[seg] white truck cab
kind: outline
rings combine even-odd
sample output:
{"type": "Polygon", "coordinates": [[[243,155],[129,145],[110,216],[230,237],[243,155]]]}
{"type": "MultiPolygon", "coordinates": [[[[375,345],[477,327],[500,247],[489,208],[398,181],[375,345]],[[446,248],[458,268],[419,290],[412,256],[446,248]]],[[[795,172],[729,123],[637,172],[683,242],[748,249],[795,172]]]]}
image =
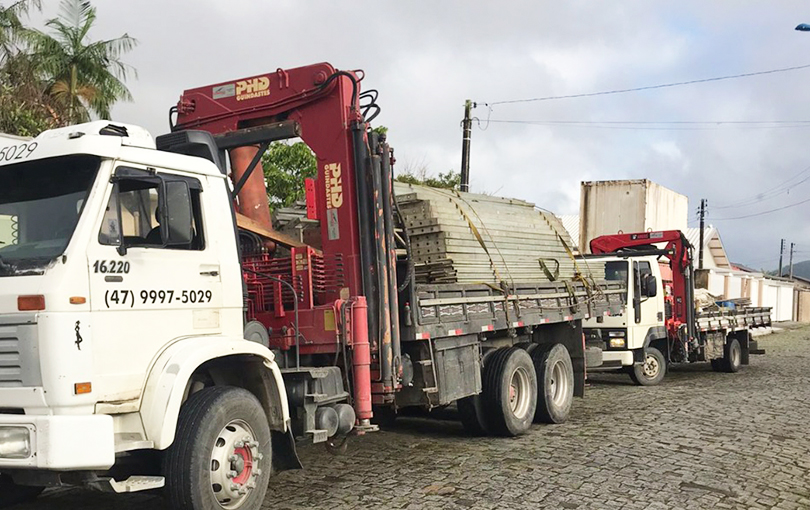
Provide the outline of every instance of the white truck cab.
{"type": "Polygon", "coordinates": [[[194,508],[206,506],[203,497],[226,508],[241,500],[249,507],[263,500],[272,463],[277,469],[297,465],[291,442],[287,398],[280,372],[268,347],[243,339],[243,292],[235,226],[226,176],[209,160],[156,150],[151,136],[143,128],[100,121],[45,132],[33,140],[0,148],[0,506],[27,498],[47,486],[78,482],[121,492],[161,487],[164,483],[194,508]],[[184,494],[183,486],[208,478],[212,487],[201,495],[184,494]],[[108,474],[127,457],[124,480],[108,474]],[[152,456],[140,453],[160,451],[159,467],[152,456]],[[202,465],[190,451],[204,452],[202,465]]]}
{"type": "Polygon", "coordinates": [[[583,324],[586,337],[591,343],[598,343],[602,348],[603,369],[626,369],[637,383],[657,384],[664,377],[666,369],[665,359],[667,336],[665,325],[664,295],[665,291],[662,285],[661,268],[656,256],[607,256],[588,259],[605,265],[606,280],[625,282],[627,294],[624,301],[627,305],[621,315],[588,318],[583,324]]]}

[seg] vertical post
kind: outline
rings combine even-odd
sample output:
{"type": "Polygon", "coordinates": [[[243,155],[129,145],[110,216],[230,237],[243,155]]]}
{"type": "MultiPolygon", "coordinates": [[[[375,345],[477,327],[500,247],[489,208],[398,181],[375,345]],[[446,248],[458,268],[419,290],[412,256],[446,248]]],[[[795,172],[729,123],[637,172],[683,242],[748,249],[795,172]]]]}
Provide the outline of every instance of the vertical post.
{"type": "Polygon", "coordinates": [[[793,277],[793,255],[795,243],[791,242],[790,246],[789,265],[789,277],[792,281],[793,277]]]}
{"type": "Polygon", "coordinates": [[[463,129],[462,158],[461,162],[460,189],[461,191],[465,192],[469,191],[469,158],[470,152],[471,130],[472,121],[471,114],[472,103],[470,100],[466,100],[464,117],[462,125],[463,129]]]}
{"type": "Polygon", "coordinates": [[[706,199],[701,199],[700,210],[699,214],[700,216],[699,247],[698,269],[703,269],[704,267],[703,259],[704,247],[704,226],[706,199]]]}
{"type": "Polygon", "coordinates": [[[778,269],[778,276],[781,277],[783,273],[782,271],[783,265],[783,256],[785,249],[785,239],[781,239],[780,248],[779,266],[778,269]]]}

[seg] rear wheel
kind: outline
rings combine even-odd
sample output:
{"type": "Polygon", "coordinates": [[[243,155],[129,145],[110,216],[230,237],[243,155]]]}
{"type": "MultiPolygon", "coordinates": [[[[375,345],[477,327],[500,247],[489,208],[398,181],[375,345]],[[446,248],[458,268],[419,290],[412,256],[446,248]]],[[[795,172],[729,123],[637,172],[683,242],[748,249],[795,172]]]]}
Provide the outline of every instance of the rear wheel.
{"type": "Polygon", "coordinates": [[[717,372],[721,372],[724,371],[723,366],[723,360],[721,359],[712,359],[710,361],[712,369],[717,372]]]}
{"type": "Polygon", "coordinates": [[[739,371],[741,366],[742,353],[739,341],[735,337],[726,343],[724,351],[724,358],[722,359],[720,364],[722,371],[730,373],[735,373],[739,371]]]}
{"type": "Polygon", "coordinates": [[[639,364],[635,364],[630,374],[631,379],[638,385],[645,386],[651,386],[659,384],[663,379],[666,373],[666,360],[662,353],[655,347],[647,347],[646,350],[645,360],[639,364]]]}
{"type": "Polygon", "coordinates": [[[267,490],[271,468],[271,433],[263,408],[254,395],[244,389],[231,387],[210,387],[193,394],[181,408],[175,440],[164,456],[163,469],[167,487],[167,494],[172,508],[190,510],[255,510],[260,508],[267,490]]]}
{"type": "Polygon", "coordinates": [[[10,476],[6,475],[0,475],[0,508],[5,508],[22,503],[28,502],[34,500],[45,489],[42,487],[37,487],[18,485],[14,483],[10,476]]]}
{"type": "Polygon", "coordinates": [[[574,386],[574,374],[571,359],[567,349],[561,344],[555,344],[551,349],[543,350],[537,349],[532,356],[537,375],[538,387],[538,395],[536,411],[534,418],[534,422],[553,423],[563,423],[568,417],[573,400],[574,386]]]}
{"type": "Polygon", "coordinates": [[[491,355],[484,368],[483,391],[482,395],[485,413],[486,427],[491,433],[504,436],[515,436],[525,433],[531,425],[537,405],[537,377],[533,362],[526,351],[516,347],[500,349],[491,355]]]}

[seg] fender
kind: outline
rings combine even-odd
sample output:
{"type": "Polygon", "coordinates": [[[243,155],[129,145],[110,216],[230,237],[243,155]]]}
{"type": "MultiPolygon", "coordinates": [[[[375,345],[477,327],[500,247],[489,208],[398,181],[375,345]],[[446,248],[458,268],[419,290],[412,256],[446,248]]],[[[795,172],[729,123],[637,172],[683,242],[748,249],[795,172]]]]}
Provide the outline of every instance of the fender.
{"type": "MultiPolygon", "coordinates": [[[[665,326],[653,326],[648,329],[644,339],[643,348],[634,350],[634,363],[640,363],[644,362],[644,358],[646,355],[646,350],[653,341],[667,338],[667,332],[665,326]]],[[[664,356],[669,359],[668,352],[663,352],[664,356]]]]}
{"type": "Polygon", "coordinates": [[[645,349],[649,346],[652,341],[660,339],[667,339],[667,332],[665,326],[653,326],[648,329],[645,338],[643,345],[643,349],[645,349]]]}
{"type": "Polygon", "coordinates": [[[281,407],[283,428],[280,432],[286,433],[290,419],[286,392],[280,370],[274,360],[274,356],[269,349],[255,342],[220,336],[204,336],[202,337],[187,337],[172,344],[161,354],[153,365],[147,379],[141,403],[140,412],[147,438],[159,450],[164,450],[170,446],[174,440],[180,409],[189,380],[197,368],[206,362],[216,359],[237,355],[251,355],[260,358],[275,381],[277,401],[281,407]]]}

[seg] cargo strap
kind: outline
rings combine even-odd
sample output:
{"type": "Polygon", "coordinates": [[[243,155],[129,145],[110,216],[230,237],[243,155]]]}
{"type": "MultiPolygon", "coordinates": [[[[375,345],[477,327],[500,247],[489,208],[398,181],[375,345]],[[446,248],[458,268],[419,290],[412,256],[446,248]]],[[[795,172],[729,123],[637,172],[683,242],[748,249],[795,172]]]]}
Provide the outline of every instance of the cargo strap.
{"type": "Polygon", "coordinates": [[[483,221],[477,213],[474,207],[470,204],[455,190],[451,193],[436,188],[436,191],[445,195],[452,201],[462,216],[466,221],[471,231],[482,248],[485,252],[488,258],[495,277],[503,285],[506,283],[500,274],[495,264],[491,253],[479,230],[474,223],[471,217],[464,210],[459,202],[459,200],[465,203],[475,215],[481,223],[482,227],[489,237],[492,244],[502,261],[510,281],[514,286],[514,282],[507,263],[494,240],[483,221]]]}
{"type": "MultiPolygon", "coordinates": [[[[499,284],[499,287],[486,282],[482,282],[494,290],[502,293],[504,298],[503,306],[506,320],[509,325],[509,332],[514,337],[516,333],[512,327],[509,312],[510,303],[508,297],[510,293],[510,286],[501,276],[483,237],[471,218],[462,207],[459,201],[464,202],[478,219],[502,261],[513,287],[514,282],[507,263],[505,259],[483,221],[473,206],[462,197],[458,191],[454,190],[451,193],[437,188],[436,191],[447,196],[451,200],[467,223],[471,231],[489,259],[490,265],[499,284]]],[[[519,301],[516,304],[518,318],[520,316],[519,301]]]]}

